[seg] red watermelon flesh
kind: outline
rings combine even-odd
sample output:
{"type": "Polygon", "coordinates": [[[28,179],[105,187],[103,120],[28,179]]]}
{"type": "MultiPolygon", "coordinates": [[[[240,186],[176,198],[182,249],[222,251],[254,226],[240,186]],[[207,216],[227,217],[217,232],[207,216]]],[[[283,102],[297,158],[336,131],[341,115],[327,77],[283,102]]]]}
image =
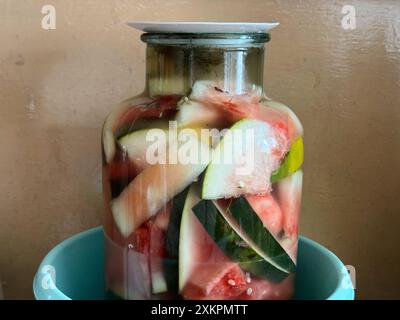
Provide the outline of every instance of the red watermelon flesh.
{"type": "Polygon", "coordinates": [[[259,88],[240,94],[234,94],[223,90],[216,85],[218,84],[208,81],[197,81],[194,85],[189,99],[203,103],[207,106],[209,106],[218,113],[234,122],[244,118],[257,118],[259,114],[260,106],[259,102],[261,98],[261,89],[259,88]]]}
{"type": "Polygon", "coordinates": [[[161,293],[167,291],[167,285],[165,280],[164,269],[164,260],[167,256],[166,241],[167,230],[170,216],[170,203],[162,212],[158,213],[154,219],[150,234],[151,235],[150,242],[150,251],[149,255],[150,265],[150,271],[152,282],[153,293],[161,293]]]}
{"type": "Polygon", "coordinates": [[[117,127],[119,128],[125,125],[133,123],[138,120],[152,118],[157,119],[163,117],[168,118],[176,113],[176,106],[181,97],[182,96],[173,95],[169,96],[164,96],[155,98],[147,101],[141,105],[137,105],[133,107],[128,108],[119,118],[117,127]]]}
{"type": "Polygon", "coordinates": [[[247,283],[246,289],[242,295],[238,297],[238,299],[249,300],[288,300],[292,298],[294,293],[294,275],[292,274],[285,279],[279,283],[274,283],[269,281],[265,279],[257,278],[252,278],[247,275],[246,279],[247,283]]]}
{"type": "Polygon", "coordinates": [[[200,299],[205,300],[233,299],[239,296],[245,288],[245,276],[243,272],[237,264],[233,262],[226,256],[223,253],[211,238],[196,217],[193,216],[192,225],[193,242],[191,248],[191,259],[190,274],[188,280],[181,293],[185,299],[194,300],[200,299]]]}
{"type": "Polygon", "coordinates": [[[167,254],[166,247],[166,232],[168,225],[170,213],[170,203],[164,209],[158,212],[156,216],[141,225],[130,237],[133,243],[134,250],[143,254],[147,257],[147,266],[150,275],[151,281],[155,281],[155,279],[163,279],[163,261],[167,254]]]}
{"type": "Polygon", "coordinates": [[[300,212],[301,207],[301,203],[302,185],[303,175],[302,170],[299,170],[290,176],[282,180],[277,183],[277,188],[276,193],[277,193],[280,205],[284,214],[284,220],[283,225],[286,236],[291,237],[297,237],[298,233],[298,220],[300,212]]]}
{"type": "Polygon", "coordinates": [[[281,209],[279,205],[275,200],[271,194],[266,194],[262,195],[249,195],[245,197],[251,206],[263,223],[264,227],[268,229],[275,237],[278,237],[283,228],[283,217],[281,209]]]}
{"type": "Polygon", "coordinates": [[[298,137],[303,135],[303,129],[299,120],[295,114],[287,107],[277,102],[273,101],[262,101],[261,105],[258,119],[269,123],[276,128],[280,129],[282,133],[284,133],[291,143],[298,137]]]}
{"type": "Polygon", "coordinates": [[[222,262],[220,263],[206,263],[198,268],[183,291],[183,295],[185,299],[206,300],[217,300],[234,299],[241,295],[246,288],[246,283],[244,274],[237,264],[232,262],[222,262]]]}
{"type": "Polygon", "coordinates": [[[115,181],[125,180],[124,181],[119,183],[123,184],[127,180],[126,184],[128,184],[139,172],[139,170],[128,160],[130,159],[123,160],[109,163],[106,168],[108,171],[109,179],[115,181]]]}

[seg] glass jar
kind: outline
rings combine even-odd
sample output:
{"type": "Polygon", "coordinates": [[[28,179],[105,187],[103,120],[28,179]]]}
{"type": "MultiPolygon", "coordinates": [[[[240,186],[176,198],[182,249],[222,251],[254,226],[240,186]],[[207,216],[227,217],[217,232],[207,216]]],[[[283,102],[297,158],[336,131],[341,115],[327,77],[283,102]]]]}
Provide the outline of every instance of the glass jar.
{"type": "Polygon", "coordinates": [[[103,185],[105,212],[106,264],[106,285],[109,297],[128,299],[289,299],[293,296],[298,236],[298,220],[301,202],[303,150],[303,130],[300,121],[288,107],[265,96],[263,86],[264,43],[269,40],[269,33],[178,33],[144,33],[141,38],[147,45],[146,83],[144,92],[123,102],[111,112],[104,123],[102,136],[103,156],[103,185]]]}

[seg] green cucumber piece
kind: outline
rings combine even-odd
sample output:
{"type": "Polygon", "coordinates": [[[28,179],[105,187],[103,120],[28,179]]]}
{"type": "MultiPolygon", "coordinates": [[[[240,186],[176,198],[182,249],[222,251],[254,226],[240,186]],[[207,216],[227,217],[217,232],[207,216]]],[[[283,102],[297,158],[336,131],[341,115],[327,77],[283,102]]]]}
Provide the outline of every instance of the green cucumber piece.
{"type": "MultiPolygon", "coordinates": [[[[192,208],[193,211],[207,232],[223,252],[234,261],[239,263],[244,270],[248,271],[257,276],[265,278],[275,282],[280,282],[289,275],[289,271],[277,264],[269,254],[281,251],[286,254],[277,241],[273,238],[268,238],[270,241],[270,249],[265,253],[245,232],[229,212],[221,209],[214,201],[208,200],[203,200],[192,208]]],[[[253,231],[255,233],[260,233],[265,229],[261,223],[261,229],[258,225],[253,231]]],[[[243,214],[249,214],[244,211],[243,214]]]]}
{"type": "Polygon", "coordinates": [[[284,178],[289,176],[298,170],[302,165],[304,160],[303,151],[304,147],[303,146],[303,141],[302,137],[298,137],[291,145],[289,151],[283,161],[279,168],[272,174],[271,179],[272,183],[276,182],[284,178]]]}

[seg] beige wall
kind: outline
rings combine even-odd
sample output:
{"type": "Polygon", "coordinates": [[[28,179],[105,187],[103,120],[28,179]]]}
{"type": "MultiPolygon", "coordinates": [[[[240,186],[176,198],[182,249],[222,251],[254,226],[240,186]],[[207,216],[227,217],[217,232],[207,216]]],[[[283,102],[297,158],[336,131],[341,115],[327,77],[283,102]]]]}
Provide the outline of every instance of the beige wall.
{"type": "Polygon", "coordinates": [[[140,33],[123,25],[128,20],[206,20],[261,21],[275,19],[283,23],[272,35],[266,66],[266,85],[269,95],[292,106],[304,123],[306,139],[306,162],[304,200],[301,224],[302,233],[326,245],[339,255],[346,264],[355,265],[357,272],[357,297],[362,298],[400,298],[400,258],[399,247],[400,205],[399,199],[400,179],[400,1],[246,1],[128,0],[110,1],[88,0],[14,1],[0,0],[0,272],[7,298],[31,298],[31,281],[38,264],[46,252],[58,242],[74,233],[99,224],[102,210],[100,176],[100,126],[113,104],[137,92],[142,88],[144,71],[144,46],[138,39],[140,33]],[[346,4],[355,4],[357,11],[357,30],[346,31],[341,28],[341,7],[346,4]],[[57,30],[41,30],[41,5],[51,3],[57,9],[57,30]]]}

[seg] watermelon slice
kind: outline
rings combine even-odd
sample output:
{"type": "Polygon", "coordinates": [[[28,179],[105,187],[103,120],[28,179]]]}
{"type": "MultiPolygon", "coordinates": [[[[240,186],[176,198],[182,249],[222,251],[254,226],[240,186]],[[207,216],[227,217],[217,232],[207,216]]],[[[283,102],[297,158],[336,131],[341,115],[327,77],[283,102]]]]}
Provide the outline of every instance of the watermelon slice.
{"type": "Polygon", "coordinates": [[[260,109],[259,118],[263,120],[268,122],[283,123],[287,130],[288,138],[292,141],[299,137],[304,135],[304,130],[302,125],[299,119],[295,113],[291,109],[285,105],[276,101],[271,100],[267,98],[267,99],[262,101],[260,109]]]}
{"type": "Polygon", "coordinates": [[[114,181],[127,180],[130,182],[139,172],[141,170],[138,168],[133,164],[129,161],[126,161],[125,159],[120,161],[114,162],[112,162],[106,165],[106,170],[108,171],[108,175],[109,179],[114,181]]]}
{"type": "Polygon", "coordinates": [[[267,194],[263,195],[250,195],[246,196],[246,199],[249,203],[262,222],[265,228],[266,228],[276,237],[274,238],[279,238],[280,233],[283,229],[283,215],[280,207],[271,194],[267,194]]]}
{"type": "MultiPolygon", "coordinates": [[[[198,159],[195,164],[190,163],[184,164],[179,162],[175,163],[168,160],[166,164],[157,164],[146,167],[124,190],[119,196],[111,201],[111,206],[114,220],[120,232],[123,236],[127,237],[139,226],[145,221],[150,218],[175,196],[193,182],[202,172],[208,164],[198,159]]],[[[198,140],[190,139],[189,141],[190,147],[199,151],[199,155],[205,155],[208,159],[210,150],[208,145],[198,140]]]]}
{"type": "Polygon", "coordinates": [[[179,251],[179,289],[182,296],[186,299],[224,299],[235,298],[243,292],[243,285],[245,280],[244,275],[240,268],[226,256],[222,252],[204,229],[203,227],[192,211],[192,207],[200,201],[199,194],[199,185],[193,184],[190,188],[186,199],[182,216],[180,232],[179,251]]]}
{"type": "Polygon", "coordinates": [[[178,245],[175,239],[179,237],[179,231],[180,219],[177,221],[182,212],[183,203],[186,197],[187,189],[178,195],[152,218],[144,223],[138,228],[134,232],[129,238],[130,242],[133,246],[133,249],[145,255],[148,260],[148,266],[150,274],[152,293],[156,295],[160,298],[160,294],[167,292],[176,292],[178,284],[178,253],[172,252],[174,247],[178,245]],[[178,232],[171,234],[175,231],[175,224],[178,224],[178,232]]]}
{"type": "Polygon", "coordinates": [[[197,269],[192,275],[183,292],[184,299],[197,300],[221,300],[234,299],[241,295],[246,290],[246,282],[245,275],[236,263],[230,262],[226,262],[222,263],[206,263],[197,269]]]}
{"type": "Polygon", "coordinates": [[[271,185],[270,178],[273,172],[277,170],[282,160],[288,149],[289,145],[288,141],[284,135],[267,123],[259,120],[249,119],[243,119],[231,127],[222,140],[213,151],[211,161],[205,173],[202,191],[202,199],[212,199],[229,198],[249,194],[263,194],[271,191],[271,185]]]}
{"type": "Polygon", "coordinates": [[[166,231],[170,218],[171,204],[168,204],[152,218],[144,223],[129,237],[130,243],[133,247],[130,251],[135,251],[145,256],[147,263],[147,267],[149,271],[151,283],[152,293],[157,294],[162,293],[167,291],[167,284],[165,278],[163,267],[163,262],[166,258],[167,254],[166,247],[166,231]]]}
{"type": "Polygon", "coordinates": [[[298,233],[298,220],[301,207],[302,183],[303,177],[303,173],[301,169],[296,172],[288,177],[284,179],[279,181],[276,185],[276,191],[279,203],[283,213],[283,229],[286,237],[297,237],[298,233]]]}
{"type": "Polygon", "coordinates": [[[235,94],[224,91],[218,87],[218,83],[207,81],[197,81],[194,84],[189,98],[185,98],[179,106],[179,112],[175,115],[180,127],[187,127],[218,128],[224,128],[229,127],[234,123],[244,118],[258,118],[260,106],[259,102],[261,97],[262,88],[256,87],[251,91],[241,94],[235,94]]]}
{"type": "Polygon", "coordinates": [[[198,81],[194,83],[189,99],[203,103],[218,111],[221,111],[230,116],[230,120],[234,122],[247,117],[252,118],[257,118],[260,107],[259,102],[262,95],[262,87],[255,87],[254,89],[242,94],[231,93],[220,88],[217,83],[209,81],[198,81]]]}
{"type": "Polygon", "coordinates": [[[238,199],[213,201],[207,200],[203,200],[192,209],[207,232],[222,251],[234,261],[239,263],[241,267],[255,275],[269,279],[275,282],[279,282],[286,278],[290,272],[294,272],[296,267],[288,255],[279,243],[267,229],[263,226],[262,222],[246,200],[242,198],[236,198],[238,199]]]}
{"type": "Polygon", "coordinates": [[[157,214],[154,218],[154,222],[150,230],[150,244],[149,251],[150,271],[152,286],[152,293],[157,294],[162,293],[167,291],[167,284],[164,273],[163,262],[167,255],[166,246],[166,234],[168,223],[171,215],[169,206],[165,206],[167,207],[161,212],[157,214]]]}
{"type": "Polygon", "coordinates": [[[242,295],[237,299],[246,300],[288,300],[292,298],[294,294],[294,275],[289,275],[286,279],[279,283],[275,283],[262,278],[249,277],[246,279],[247,283],[246,289],[242,295]]]}
{"type": "Polygon", "coordinates": [[[152,144],[155,142],[149,139],[149,135],[151,132],[155,132],[155,130],[159,130],[159,133],[163,135],[166,139],[165,144],[167,147],[169,134],[168,135],[167,124],[166,122],[164,126],[165,127],[161,128],[144,129],[136,131],[126,135],[118,140],[123,149],[127,152],[131,161],[135,168],[140,171],[150,164],[146,161],[146,155],[147,151],[152,144]]]}
{"type": "Polygon", "coordinates": [[[179,267],[178,263],[179,255],[179,234],[183,210],[186,200],[189,188],[186,189],[173,198],[172,202],[172,207],[170,217],[167,228],[166,233],[166,244],[167,259],[165,259],[163,265],[165,278],[166,280],[168,289],[170,293],[178,293],[179,273],[179,267]]]}
{"type": "Polygon", "coordinates": [[[180,128],[185,127],[217,128],[225,127],[230,126],[231,122],[221,111],[199,102],[194,101],[187,99],[179,106],[179,110],[176,116],[175,120],[177,121],[180,128]]]}
{"type": "Polygon", "coordinates": [[[197,266],[206,260],[213,248],[213,243],[204,230],[192,211],[192,207],[197,204],[200,200],[198,196],[198,186],[193,183],[189,189],[183,210],[182,215],[179,236],[179,291],[182,291],[197,266]]]}
{"type": "Polygon", "coordinates": [[[149,98],[144,96],[140,96],[124,101],[108,115],[103,126],[102,133],[102,141],[104,154],[106,162],[109,163],[113,160],[116,153],[116,141],[115,136],[118,129],[127,125],[132,126],[138,119],[147,119],[151,118],[156,119],[167,116],[170,113],[175,113],[177,103],[181,98],[181,96],[175,95],[168,95],[170,96],[165,96],[153,98],[149,98]]]}

